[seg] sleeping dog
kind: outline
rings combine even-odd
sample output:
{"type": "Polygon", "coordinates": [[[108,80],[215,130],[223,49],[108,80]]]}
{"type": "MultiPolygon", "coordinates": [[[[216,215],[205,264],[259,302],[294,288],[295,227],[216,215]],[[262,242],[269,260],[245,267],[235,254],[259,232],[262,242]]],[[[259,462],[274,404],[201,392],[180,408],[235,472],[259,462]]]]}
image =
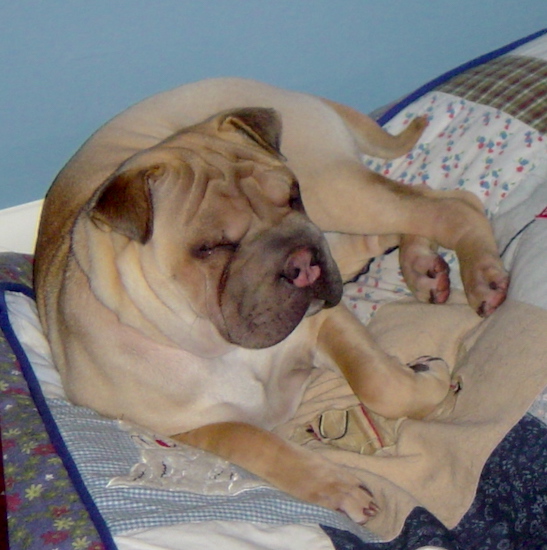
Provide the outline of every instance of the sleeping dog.
{"type": "Polygon", "coordinates": [[[298,406],[312,368],[338,369],[365,406],[386,417],[424,417],[443,401],[449,390],[449,374],[435,363],[405,366],[381,350],[341,300],[343,281],[355,275],[370,258],[393,246],[399,246],[401,264],[407,283],[419,299],[442,303],[449,295],[448,267],[435,251],[438,245],[457,251],[468,302],[482,317],[491,314],[504,300],[509,282],[479,200],[465,191],[445,192],[403,185],[370,171],[360,162],[362,153],[384,158],[398,157],[413,148],[427,122],[418,117],[400,134],[392,137],[366,116],[334,102],[242,79],[212,79],[184,86],[150,98],[120,114],[96,132],[63,168],[46,196],[36,249],[35,284],[39,313],[69,399],[109,417],[124,418],[219,455],[251,471],[298,498],[344,512],[361,524],[379,511],[369,490],[351,473],[308,450],[279,439],[269,430],[289,419],[298,406]]]}

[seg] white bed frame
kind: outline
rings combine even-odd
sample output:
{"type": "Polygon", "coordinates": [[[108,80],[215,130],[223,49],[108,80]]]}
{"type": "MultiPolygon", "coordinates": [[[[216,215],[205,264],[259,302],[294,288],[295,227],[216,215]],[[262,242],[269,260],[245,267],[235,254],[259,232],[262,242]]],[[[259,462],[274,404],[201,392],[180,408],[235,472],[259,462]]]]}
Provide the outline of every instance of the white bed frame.
{"type": "Polygon", "coordinates": [[[12,207],[0,210],[0,252],[5,252],[7,251],[32,254],[34,250],[39,219],[43,203],[43,200],[37,200],[12,207]]]}

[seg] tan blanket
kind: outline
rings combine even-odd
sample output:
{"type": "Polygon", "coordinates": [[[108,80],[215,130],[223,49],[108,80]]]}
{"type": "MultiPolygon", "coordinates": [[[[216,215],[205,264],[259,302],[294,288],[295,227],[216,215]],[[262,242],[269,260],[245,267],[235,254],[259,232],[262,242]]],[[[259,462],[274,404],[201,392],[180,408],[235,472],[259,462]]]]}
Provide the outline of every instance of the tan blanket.
{"type": "MultiPolygon", "coordinates": [[[[537,395],[547,384],[547,311],[518,302],[508,301],[489,319],[482,321],[459,298],[448,306],[436,306],[405,300],[383,306],[368,326],[386,350],[406,363],[422,355],[442,356],[462,380],[462,386],[453,409],[437,418],[421,421],[404,419],[395,424],[396,443],[370,456],[359,454],[314,441],[307,444],[330,459],[353,469],[374,493],[383,511],[366,526],[388,541],[398,535],[410,511],[417,506],[424,506],[449,528],[456,526],[472,503],[483,466],[496,446],[525,413],[537,395]]],[[[296,417],[277,431],[283,436],[297,438],[302,431],[318,414],[330,409],[343,409],[356,404],[356,400],[344,380],[335,372],[317,372],[308,389],[296,417]]]]}

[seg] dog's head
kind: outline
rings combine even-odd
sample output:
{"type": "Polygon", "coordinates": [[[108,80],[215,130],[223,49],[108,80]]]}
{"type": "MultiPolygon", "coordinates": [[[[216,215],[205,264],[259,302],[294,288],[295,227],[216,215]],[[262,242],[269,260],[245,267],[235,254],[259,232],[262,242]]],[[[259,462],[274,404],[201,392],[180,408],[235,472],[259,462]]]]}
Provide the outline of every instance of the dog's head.
{"type": "Polygon", "coordinates": [[[271,109],[249,108],[222,113],[198,125],[185,129],[157,145],[130,158],[96,191],[80,216],[87,219],[87,251],[80,263],[85,265],[95,292],[112,310],[126,298],[115,297],[115,292],[123,292],[147,322],[163,327],[173,317],[184,318],[189,331],[198,320],[211,322],[225,341],[249,348],[264,348],[278,343],[290,334],[307,313],[338,304],[342,291],[341,278],[321,231],[306,216],[295,175],[285,166],[280,150],[281,123],[277,113],[271,109]],[[105,270],[92,268],[98,254],[104,255],[106,241],[109,253],[100,260],[114,265],[105,270]],[[111,278],[107,284],[91,280],[100,275],[111,278]],[[101,239],[101,248],[92,243],[101,239]]]}

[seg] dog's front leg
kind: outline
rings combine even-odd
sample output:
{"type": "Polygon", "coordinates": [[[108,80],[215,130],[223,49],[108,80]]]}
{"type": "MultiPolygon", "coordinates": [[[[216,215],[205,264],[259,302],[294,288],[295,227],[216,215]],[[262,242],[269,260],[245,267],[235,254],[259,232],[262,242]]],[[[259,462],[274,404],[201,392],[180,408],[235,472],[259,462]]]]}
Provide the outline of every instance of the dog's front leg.
{"type": "Polygon", "coordinates": [[[396,358],[387,354],[374,340],[367,329],[344,305],[340,304],[334,308],[321,311],[312,321],[318,323],[318,361],[336,365],[345,377],[355,394],[367,408],[387,418],[400,418],[404,417],[421,418],[432,412],[447,397],[450,387],[450,376],[446,364],[440,360],[422,360],[409,365],[404,365],[396,358]]]}
{"type": "Polygon", "coordinates": [[[272,433],[250,424],[238,422],[225,422],[207,425],[172,437],[176,440],[213,453],[257,475],[279,489],[305,501],[345,513],[357,523],[364,524],[380,510],[374,502],[372,494],[357,477],[313,452],[288,442],[272,433]]]}

